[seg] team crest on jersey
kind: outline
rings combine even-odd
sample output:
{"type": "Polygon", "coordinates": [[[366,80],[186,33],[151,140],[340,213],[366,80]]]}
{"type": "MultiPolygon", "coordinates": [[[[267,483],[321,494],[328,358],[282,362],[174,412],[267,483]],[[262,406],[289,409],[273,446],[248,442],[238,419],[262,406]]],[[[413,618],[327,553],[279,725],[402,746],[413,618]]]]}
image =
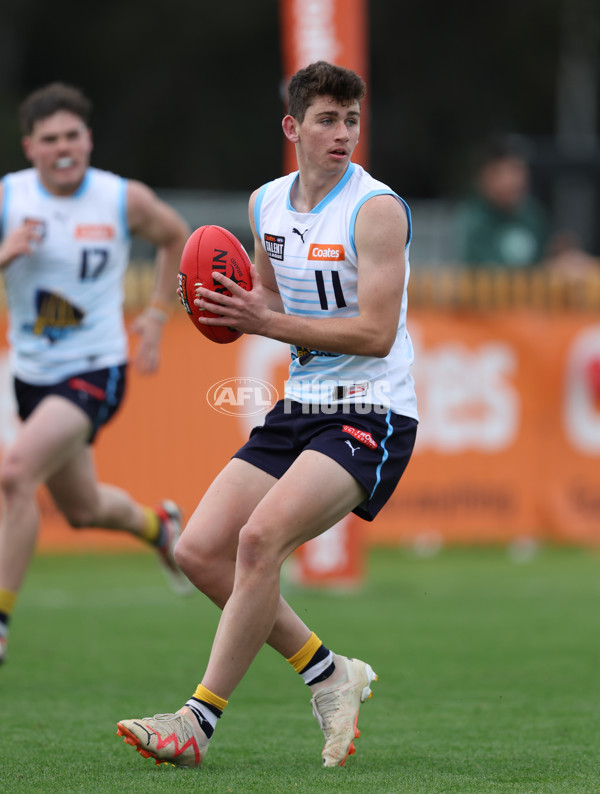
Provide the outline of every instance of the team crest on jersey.
{"type": "Polygon", "coordinates": [[[266,233],[264,235],[264,243],[266,252],[270,258],[280,261],[283,261],[284,257],[285,237],[266,233]]]}
{"type": "Polygon", "coordinates": [[[46,221],[42,219],[38,219],[29,217],[24,218],[24,225],[39,237],[40,241],[44,239],[46,235],[46,221]]]}
{"type": "Polygon", "coordinates": [[[300,346],[294,346],[294,350],[292,353],[292,360],[297,360],[302,367],[312,361],[315,356],[326,357],[338,357],[340,354],[316,350],[300,346]]]}
{"type": "Polygon", "coordinates": [[[48,338],[51,342],[55,342],[63,338],[74,330],[80,327],[84,316],[84,312],[61,295],[44,290],[37,290],[35,297],[35,302],[37,313],[35,324],[30,328],[25,328],[36,335],[48,338]]]}

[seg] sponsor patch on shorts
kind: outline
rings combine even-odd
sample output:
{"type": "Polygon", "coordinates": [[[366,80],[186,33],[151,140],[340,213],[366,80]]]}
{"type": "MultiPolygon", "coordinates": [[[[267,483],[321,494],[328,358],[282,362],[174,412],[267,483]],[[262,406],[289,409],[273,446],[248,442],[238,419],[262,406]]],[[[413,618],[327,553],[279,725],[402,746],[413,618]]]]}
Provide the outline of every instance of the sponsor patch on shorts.
{"type": "Polygon", "coordinates": [[[363,431],[349,425],[343,425],[343,431],[349,434],[362,444],[371,449],[376,449],[378,445],[369,432],[363,431]]]}

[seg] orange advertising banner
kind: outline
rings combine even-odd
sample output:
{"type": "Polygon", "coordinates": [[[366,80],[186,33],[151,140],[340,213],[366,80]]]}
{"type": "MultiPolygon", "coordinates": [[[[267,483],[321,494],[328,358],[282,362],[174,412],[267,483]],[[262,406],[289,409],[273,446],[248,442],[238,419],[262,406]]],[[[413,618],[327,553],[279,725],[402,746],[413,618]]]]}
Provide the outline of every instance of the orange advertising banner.
{"type": "MultiPolygon", "coordinates": [[[[420,423],[414,455],[391,500],[372,524],[355,519],[360,544],[465,543],[506,542],[523,536],[568,543],[596,545],[600,540],[600,322],[595,314],[527,310],[490,312],[417,309],[409,314],[409,326],[415,349],[414,375],[419,399],[420,423]]],[[[190,515],[210,482],[282,392],[289,356],[288,346],[260,337],[249,336],[227,345],[214,344],[200,335],[183,312],[177,312],[166,327],[160,373],[149,377],[131,373],[126,399],[116,418],[100,432],[95,447],[99,477],[127,489],[139,501],[152,505],[162,498],[176,499],[190,515]]],[[[41,548],[139,548],[133,540],[98,530],[77,532],[69,529],[42,488],[41,494],[42,516],[41,548]]],[[[7,447],[18,429],[8,365],[8,350],[0,348],[0,450],[7,447]]],[[[342,580],[347,574],[350,557],[339,558],[336,576],[342,580]]],[[[0,338],[6,337],[2,318],[0,338]]]]}
{"type": "MultiPolygon", "coordinates": [[[[354,70],[368,83],[368,0],[280,0],[280,31],[284,86],[295,72],[318,60],[322,60],[354,70]]],[[[352,160],[368,168],[368,97],[362,103],[361,124],[361,136],[352,160]]],[[[285,140],[283,174],[288,173],[297,169],[294,147],[285,140]]]]}
{"type": "Polygon", "coordinates": [[[426,311],[412,312],[410,327],[416,354],[414,372],[419,400],[420,423],[415,454],[399,487],[369,532],[371,542],[411,542],[428,539],[455,542],[502,542],[521,537],[545,538],[560,542],[594,544],[600,543],[600,325],[595,314],[527,310],[502,312],[426,311]]]}

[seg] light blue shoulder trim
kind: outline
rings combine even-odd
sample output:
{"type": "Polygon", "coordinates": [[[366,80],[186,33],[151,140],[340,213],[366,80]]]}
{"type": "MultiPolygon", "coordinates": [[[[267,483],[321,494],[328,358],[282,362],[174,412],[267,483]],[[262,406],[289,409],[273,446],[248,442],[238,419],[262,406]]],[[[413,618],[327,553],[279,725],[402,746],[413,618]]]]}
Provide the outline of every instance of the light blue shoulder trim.
{"type": "Polygon", "coordinates": [[[398,196],[398,198],[401,202],[406,210],[408,226],[408,237],[406,247],[409,245],[412,239],[412,219],[410,207],[407,203],[402,197],[398,196]]]}
{"type": "MultiPolygon", "coordinates": [[[[90,182],[90,172],[92,169],[88,168],[81,183],[75,192],[66,198],[76,198],[82,196],[84,192],[88,189],[90,182]]],[[[46,189],[42,182],[38,173],[37,175],[37,183],[38,189],[43,196],[52,198],[56,198],[56,196],[46,189]]]]}
{"type": "Polygon", "coordinates": [[[291,191],[294,185],[299,177],[299,171],[296,171],[289,174],[294,177],[291,180],[289,188],[287,192],[286,201],[286,210],[294,212],[295,210],[291,202],[291,191]]]}
{"type": "Polygon", "coordinates": [[[10,194],[10,181],[6,176],[2,179],[3,191],[2,211],[0,215],[0,239],[3,239],[5,235],[7,212],[8,214],[8,206],[10,194]]]}
{"type": "Polygon", "coordinates": [[[38,190],[43,196],[48,197],[52,196],[52,194],[46,189],[41,181],[39,174],[38,172],[36,175],[36,182],[38,190]]]}
{"type": "Polygon", "coordinates": [[[410,244],[412,237],[412,224],[410,208],[404,199],[403,199],[390,189],[378,189],[370,192],[363,196],[354,208],[350,221],[350,240],[353,251],[356,255],[355,236],[355,225],[358,212],[364,203],[371,198],[378,195],[392,195],[401,202],[405,209],[407,214],[408,228],[408,237],[405,248],[410,244]]]}
{"type": "Polygon", "coordinates": [[[84,192],[88,190],[90,184],[91,178],[91,170],[93,169],[88,168],[80,185],[73,195],[76,198],[82,196],[84,192]]]}
{"type": "Polygon", "coordinates": [[[256,232],[258,239],[262,239],[260,224],[260,213],[262,205],[266,192],[267,188],[270,183],[265,183],[259,190],[256,196],[254,206],[254,220],[256,232]]]}
{"type": "Polygon", "coordinates": [[[131,235],[128,223],[127,192],[127,179],[120,177],[119,192],[119,212],[124,236],[126,240],[131,240],[131,235]]]}

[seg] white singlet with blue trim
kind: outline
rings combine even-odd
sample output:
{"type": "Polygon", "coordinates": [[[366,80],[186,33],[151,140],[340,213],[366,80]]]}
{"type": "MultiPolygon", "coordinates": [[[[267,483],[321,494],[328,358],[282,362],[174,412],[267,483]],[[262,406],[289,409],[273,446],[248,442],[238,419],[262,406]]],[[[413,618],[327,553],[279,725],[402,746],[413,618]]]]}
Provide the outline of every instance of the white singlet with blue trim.
{"type": "Polygon", "coordinates": [[[3,180],[2,237],[25,224],[30,224],[41,237],[30,256],[19,256],[3,269],[3,273],[10,316],[8,338],[11,348],[12,372],[20,379],[36,385],[54,384],[76,373],[122,364],[127,360],[128,346],[123,314],[123,277],[129,260],[130,240],[126,212],[126,180],[106,171],[89,168],[81,185],[72,196],[54,196],[44,188],[35,169],[31,168],[6,175],[3,180]]]}
{"type": "Polygon", "coordinates": [[[412,230],[409,206],[387,186],[373,178],[358,165],[351,163],[342,179],[322,201],[308,213],[295,212],[290,199],[290,192],[298,171],[261,186],[255,201],[254,218],[257,232],[274,269],[278,288],[287,314],[315,318],[358,316],[358,264],[354,236],[356,217],[361,206],[372,196],[384,194],[395,196],[406,209],[409,231],[405,254],[405,274],[399,323],[395,341],[389,354],[382,358],[332,353],[291,346],[292,357],[284,395],[291,400],[314,403],[351,402],[381,406],[396,413],[418,419],[414,381],[409,371],[414,357],[412,344],[406,327],[407,291],[410,270],[409,249],[412,230]]]}

